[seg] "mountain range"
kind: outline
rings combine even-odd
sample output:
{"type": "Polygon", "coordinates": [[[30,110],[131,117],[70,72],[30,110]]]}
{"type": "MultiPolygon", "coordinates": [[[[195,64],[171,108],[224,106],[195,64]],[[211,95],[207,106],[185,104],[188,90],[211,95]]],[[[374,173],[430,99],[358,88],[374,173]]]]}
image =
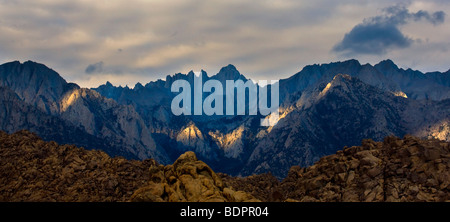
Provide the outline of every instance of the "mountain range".
{"type": "MultiPolygon", "coordinates": [[[[88,89],[65,81],[58,73],[42,64],[30,61],[22,63],[15,61],[0,65],[0,129],[10,133],[25,129],[35,133],[44,139],[80,146],[90,149],[100,149],[113,156],[123,156],[129,159],[140,159],[153,158],[161,164],[170,164],[187,151],[193,151],[215,171],[242,176],[271,171],[278,178],[284,178],[292,165],[309,166],[324,156],[335,153],[343,147],[360,144],[362,139],[369,138],[379,141],[390,134],[400,137],[410,134],[423,138],[434,138],[450,141],[450,71],[425,73],[415,70],[398,68],[390,59],[374,65],[367,64],[361,65],[356,59],[335,63],[309,65],[289,78],[279,80],[280,98],[280,119],[277,125],[270,127],[260,126],[261,116],[244,115],[240,116],[174,116],[169,105],[176,94],[169,91],[174,80],[183,79],[192,83],[195,75],[192,71],[187,74],[168,75],[165,80],[157,80],[144,85],[137,83],[133,88],[112,86],[109,82],[96,88],[88,89]]],[[[227,80],[248,80],[232,65],[227,65],[210,78],[204,70],[200,74],[204,81],[215,79],[223,83],[227,80]]]]}

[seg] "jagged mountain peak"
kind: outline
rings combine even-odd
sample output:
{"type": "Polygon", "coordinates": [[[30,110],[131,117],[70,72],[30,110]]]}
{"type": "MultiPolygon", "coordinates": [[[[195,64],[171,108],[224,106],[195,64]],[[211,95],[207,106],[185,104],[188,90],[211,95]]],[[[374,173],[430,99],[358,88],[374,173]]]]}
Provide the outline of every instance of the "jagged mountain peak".
{"type": "Polygon", "coordinates": [[[112,83],[108,81],[105,83],[105,86],[109,87],[113,87],[112,83]]]}
{"type": "Polygon", "coordinates": [[[215,75],[210,78],[215,79],[216,79],[222,82],[224,82],[227,80],[237,80],[239,79],[244,80],[244,81],[248,79],[238,71],[234,65],[230,64],[226,66],[221,68],[219,72],[215,75]]]}
{"type": "Polygon", "coordinates": [[[231,72],[229,71],[234,72],[240,73],[239,72],[235,66],[231,64],[230,64],[226,66],[225,66],[220,69],[219,73],[224,72],[231,72]]]}
{"type": "Polygon", "coordinates": [[[145,87],[139,82],[137,82],[134,87],[133,90],[137,91],[145,87]]]}
{"type": "MultiPolygon", "coordinates": [[[[321,92],[321,94],[323,94],[327,92],[332,88],[339,86],[347,88],[347,85],[352,84],[356,81],[359,81],[359,79],[351,76],[347,74],[338,74],[333,77],[333,78],[326,86],[321,92]]],[[[320,86],[319,87],[320,89],[320,86]]]]}
{"type": "MultiPolygon", "coordinates": [[[[195,76],[196,76],[195,72],[192,70],[187,73],[189,74],[177,73],[173,75],[167,75],[166,78],[164,86],[166,88],[170,88],[173,82],[174,82],[177,80],[185,80],[189,82],[191,82],[193,81],[195,76]]],[[[207,73],[203,70],[201,70],[201,73],[203,81],[207,80],[208,78],[208,77],[207,73]]]]}
{"type": "Polygon", "coordinates": [[[170,86],[169,84],[168,86],[168,82],[170,84],[177,80],[182,79],[186,79],[186,77],[187,75],[180,73],[176,73],[173,75],[167,75],[166,77],[165,84],[166,82],[166,87],[170,86]]]}
{"type": "Polygon", "coordinates": [[[348,60],[341,61],[335,62],[334,62],[327,64],[321,64],[321,66],[361,66],[360,62],[358,60],[354,59],[350,59],[348,60]]]}
{"type": "Polygon", "coordinates": [[[31,80],[35,79],[41,81],[49,81],[61,83],[65,84],[67,83],[57,72],[43,64],[31,61],[27,61],[21,64],[19,61],[14,61],[1,65],[0,70],[0,78],[4,79],[7,78],[24,78],[19,82],[26,82],[26,80],[31,80]]]}
{"type": "Polygon", "coordinates": [[[28,103],[35,105],[47,113],[53,113],[58,112],[58,100],[63,96],[66,91],[75,88],[79,88],[79,86],[75,84],[69,84],[55,71],[40,63],[29,61],[22,63],[17,61],[13,62],[7,63],[0,65],[0,86],[7,87],[15,92],[23,100],[28,103]]]}
{"type": "MultiPolygon", "coordinates": [[[[174,116],[171,112],[171,102],[176,94],[170,91],[171,85],[175,80],[182,79],[191,82],[197,73],[193,71],[186,74],[179,73],[167,76],[166,80],[151,81],[143,87],[139,82],[132,88],[115,86],[109,82],[95,89],[99,95],[87,89],[79,90],[68,90],[69,84],[65,83],[61,89],[51,84],[40,84],[52,82],[42,72],[51,73],[50,69],[33,62],[13,62],[8,65],[0,66],[0,80],[5,76],[11,78],[0,82],[18,95],[28,105],[40,108],[39,110],[56,110],[56,112],[44,112],[59,118],[63,121],[77,126],[85,132],[99,139],[112,138],[108,140],[124,149],[116,153],[127,153],[131,156],[142,158],[152,157],[169,162],[178,152],[192,150],[216,167],[223,167],[225,161],[232,160],[228,172],[239,173],[252,155],[251,161],[243,173],[264,172],[272,170],[269,166],[275,166],[279,175],[294,164],[301,165],[312,164],[320,155],[328,154],[337,147],[354,144],[362,138],[378,138],[391,134],[398,135],[428,126],[421,135],[446,135],[448,122],[442,116],[448,115],[448,105],[443,104],[436,108],[434,101],[427,101],[427,106],[422,106],[420,101],[411,101],[417,98],[429,98],[437,100],[450,98],[449,81],[441,72],[424,75],[419,72],[400,69],[390,60],[381,61],[376,67],[369,64],[361,65],[358,60],[351,60],[306,66],[302,71],[288,79],[280,80],[280,100],[288,111],[282,115],[278,125],[269,130],[259,126],[260,117],[239,116],[233,117],[209,116],[174,116]],[[410,99],[397,98],[386,92],[403,92],[407,93],[410,99]],[[433,130],[443,124],[444,130],[433,130]],[[34,100],[24,100],[25,95],[34,100]],[[246,127],[236,128],[244,123],[246,127]],[[17,87],[11,89],[9,83],[17,87]],[[221,142],[216,142],[215,138],[220,138],[221,142]],[[421,120],[416,117],[429,118],[421,120]],[[196,125],[189,125],[191,121],[196,125]],[[110,99],[104,99],[101,95],[110,99]]],[[[203,81],[214,79],[221,81],[225,86],[225,80],[247,79],[231,64],[221,68],[216,75],[209,77],[202,69],[203,81]]],[[[8,96],[8,102],[15,101],[8,96]]],[[[203,99],[209,94],[205,93],[203,99]]]]}
{"type": "Polygon", "coordinates": [[[446,73],[436,72],[425,74],[419,71],[410,69],[406,70],[398,67],[392,60],[388,59],[381,62],[373,66],[369,64],[361,65],[358,60],[353,59],[345,61],[318,65],[318,64],[306,66],[298,73],[286,79],[280,80],[280,100],[284,104],[288,104],[297,101],[304,92],[309,89],[313,88],[318,84],[328,84],[336,74],[342,73],[347,74],[353,77],[357,77],[362,81],[368,84],[376,87],[384,91],[387,91],[397,95],[414,99],[422,99],[441,100],[450,98],[450,77],[446,73]]]}
{"type": "MultiPolygon", "coordinates": [[[[166,88],[166,89],[170,88],[172,83],[177,80],[187,80],[188,82],[192,82],[194,78],[197,74],[192,70],[186,74],[180,73],[176,73],[172,75],[167,75],[165,80],[161,80],[161,79],[147,83],[144,87],[139,81],[133,88],[135,91],[143,88],[156,87],[161,88],[166,88]]],[[[200,73],[202,76],[202,81],[206,81],[210,79],[215,79],[225,83],[226,80],[235,80],[240,79],[245,81],[248,79],[238,71],[234,65],[230,64],[229,65],[222,67],[219,72],[215,75],[210,77],[208,76],[207,72],[202,69],[200,73]]],[[[96,88],[92,88],[95,90],[101,90],[110,89],[108,90],[117,89],[129,89],[128,85],[124,87],[120,86],[116,87],[108,81],[106,83],[96,88]]],[[[108,94],[104,96],[109,97],[108,94]]]]}
{"type": "MultiPolygon", "coordinates": [[[[210,79],[213,79],[218,80],[223,83],[227,80],[235,80],[240,79],[245,81],[248,79],[238,71],[234,65],[230,64],[226,66],[221,68],[219,72],[217,74],[210,77],[208,75],[203,69],[200,72],[202,76],[202,81],[206,81],[210,79]]],[[[192,82],[194,77],[196,76],[195,72],[192,70],[187,74],[177,73],[173,75],[167,75],[166,78],[164,86],[166,88],[170,88],[171,84],[175,81],[181,79],[186,80],[190,82],[192,82]]]]}
{"type": "Polygon", "coordinates": [[[188,74],[184,76],[186,76],[186,80],[191,81],[192,81],[195,76],[202,75],[202,79],[204,80],[209,78],[207,72],[202,69],[200,72],[200,74],[198,74],[192,70],[188,72],[188,74]]]}
{"type": "Polygon", "coordinates": [[[309,92],[306,92],[304,96],[299,101],[299,105],[303,105],[304,109],[313,105],[317,102],[323,99],[330,99],[334,100],[340,97],[353,97],[367,94],[369,92],[367,90],[371,88],[375,89],[381,94],[384,92],[374,87],[366,84],[357,77],[353,77],[347,74],[336,74],[330,82],[320,84],[315,88],[309,92]]]}
{"type": "MultiPolygon", "coordinates": [[[[386,95],[384,91],[376,87],[366,83],[357,77],[351,76],[347,74],[336,74],[333,78],[325,87],[324,89],[320,91],[319,96],[322,97],[327,94],[333,92],[334,94],[333,96],[340,94],[344,95],[345,97],[350,96],[350,97],[363,95],[366,96],[375,94],[386,95]]],[[[319,85],[319,89],[321,88],[319,85]]]]}
{"type": "Polygon", "coordinates": [[[35,96],[40,94],[49,93],[51,97],[57,98],[62,95],[66,91],[75,88],[80,88],[76,83],[68,83],[60,74],[43,64],[29,60],[23,63],[16,61],[11,62],[0,65],[0,86],[8,87],[12,89],[21,91],[27,89],[31,92],[30,96],[35,96]]]}
{"type": "Polygon", "coordinates": [[[355,59],[351,59],[342,61],[327,63],[308,65],[306,65],[301,71],[293,76],[301,74],[305,72],[308,72],[322,70],[326,69],[326,70],[334,68],[342,68],[357,67],[361,67],[361,65],[359,61],[355,59]]]}
{"type": "Polygon", "coordinates": [[[388,59],[384,60],[375,65],[376,68],[377,66],[384,69],[393,69],[398,70],[399,68],[392,60],[388,59]]]}

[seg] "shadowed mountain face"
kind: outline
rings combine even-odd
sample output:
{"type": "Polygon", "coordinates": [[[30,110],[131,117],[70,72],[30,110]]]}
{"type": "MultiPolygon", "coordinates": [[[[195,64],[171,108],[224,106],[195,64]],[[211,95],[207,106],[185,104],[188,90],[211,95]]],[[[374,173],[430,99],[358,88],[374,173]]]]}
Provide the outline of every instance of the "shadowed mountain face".
{"type": "Polygon", "coordinates": [[[135,158],[142,159],[152,157],[162,162],[169,162],[164,151],[156,145],[143,120],[132,106],[121,105],[113,100],[102,96],[95,91],[81,88],[75,84],[68,83],[52,70],[41,64],[28,61],[22,64],[18,62],[7,63],[0,66],[0,86],[3,92],[2,97],[2,119],[0,124],[8,133],[23,129],[28,129],[47,139],[53,139],[62,143],[69,143],[90,148],[104,149],[111,155],[122,155],[128,158],[135,158]],[[79,132],[74,134],[69,132],[79,132]]]}
{"type": "Polygon", "coordinates": [[[275,175],[286,175],[289,166],[296,165],[307,166],[313,164],[322,156],[334,153],[341,147],[354,145],[365,138],[371,138],[378,141],[389,135],[404,135],[412,132],[423,137],[440,137],[436,134],[433,135],[432,130],[426,131],[429,126],[440,126],[441,139],[450,140],[448,124],[449,120],[448,101],[444,102],[419,101],[397,96],[365,83],[356,78],[340,74],[324,87],[320,86],[310,92],[309,98],[301,99],[296,109],[287,114],[257,145],[243,170],[244,175],[270,171],[275,175]]]}
{"type": "Polygon", "coordinates": [[[286,103],[293,102],[297,97],[290,98],[294,95],[302,92],[307,89],[315,86],[319,84],[325,84],[329,82],[338,74],[345,74],[358,78],[365,83],[376,87],[384,91],[388,91],[394,94],[414,99],[421,99],[442,100],[450,98],[450,70],[444,73],[435,72],[431,73],[423,73],[419,71],[408,69],[406,70],[398,68],[391,60],[385,60],[373,66],[369,64],[362,65],[356,60],[348,60],[348,61],[325,64],[317,65],[312,65],[304,67],[301,71],[289,78],[280,80],[280,99],[286,103]]]}
{"type": "MultiPolygon", "coordinates": [[[[261,116],[193,116],[174,116],[170,108],[171,102],[176,94],[169,91],[174,80],[185,79],[192,85],[195,73],[177,74],[143,85],[139,83],[133,88],[112,86],[109,82],[94,89],[83,89],[72,83],[68,83],[55,72],[43,65],[32,62],[13,62],[0,65],[0,86],[3,93],[0,101],[2,105],[0,124],[2,130],[12,132],[22,129],[29,129],[45,139],[54,139],[62,143],[69,143],[91,148],[99,148],[112,155],[122,155],[128,158],[137,159],[153,158],[164,164],[173,162],[184,152],[193,151],[216,171],[237,175],[248,175],[256,173],[271,172],[279,178],[284,177],[292,165],[309,166],[323,156],[334,153],[340,148],[359,144],[362,139],[369,138],[379,140],[390,135],[402,136],[408,134],[450,141],[450,73],[422,73],[418,71],[400,69],[389,59],[374,66],[367,64],[361,65],[356,59],[342,62],[307,66],[291,77],[279,81],[280,95],[280,120],[275,127],[260,127],[261,116]],[[75,130],[78,138],[91,138],[78,141],[73,135],[75,130]]],[[[212,79],[218,80],[225,86],[225,80],[248,80],[232,65],[228,65],[210,78],[205,71],[201,72],[203,82],[212,79]]],[[[203,100],[209,94],[203,93],[203,100]]]]}

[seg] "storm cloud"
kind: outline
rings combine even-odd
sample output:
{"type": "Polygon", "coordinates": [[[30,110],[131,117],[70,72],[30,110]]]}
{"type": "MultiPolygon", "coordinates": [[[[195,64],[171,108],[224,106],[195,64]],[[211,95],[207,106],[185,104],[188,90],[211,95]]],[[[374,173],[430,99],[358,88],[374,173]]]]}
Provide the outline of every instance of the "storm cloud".
{"type": "Polygon", "coordinates": [[[307,0],[178,0],[122,0],[100,1],[78,0],[0,0],[0,63],[17,60],[22,61],[30,60],[43,63],[57,71],[69,82],[75,82],[83,87],[95,87],[108,81],[115,85],[133,85],[137,82],[145,83],[166,77],[175,73],[204,70],[211,75],[217,73],[224,65],[233,64],[245,76],[254,80],[288,78],[306,65],[349,59],[342,53],[357,51],[358,55],[352,57],[363,62],[375,63],[388,58],[393,60],[400,66],[423,70],[448,70],[448,51],[450,47],[450,23],[444,22],[446,13],[450,13],[450,2],[446,0],[405,0],[411,2],[405,7],[391,7],[392,0],[365,1],[355,0],[325,0],[321,1],[307,0]],[[389,56],[384,56],[388,48],[404,48],[389,53],[389,56]]]}
{"type": "Polygon", "coordinates": [[[100,61],[100,62],[93,64],[88,65],[85,70],[85,73],[90,74],[98,73],[102,73],[103,69],[103,63],[104,65],[103,61],[100,61]]]}
{"type": "Polygon", "coordinates": [[[405,5],[396,5],[382,9],[383,15],[367,18],[360,24],[356,25],[349,33],[345,34],[343,40],[333,47],[333,51],[351,55],[364,54],[386,54],[389,50],[396,49],[400,49],[410,47],[414,40],[403,33],[400,29],[402,25],[423,20],[434,25],[438,25],[443,23],[445,19],[445,13],[442,11],[438,11],[431,14],[427,11],[421,10],[415,13],[409,12],[405,5]]]}

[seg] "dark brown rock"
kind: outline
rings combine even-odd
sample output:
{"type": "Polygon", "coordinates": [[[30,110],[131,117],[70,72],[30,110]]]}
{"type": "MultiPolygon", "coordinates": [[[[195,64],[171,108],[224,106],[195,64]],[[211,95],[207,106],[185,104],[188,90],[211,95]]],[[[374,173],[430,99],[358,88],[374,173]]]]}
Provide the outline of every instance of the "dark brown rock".
{"type": "Polygon", "coordinates": [[[60,145],[54,142],[45,142],[35,135],[27,131],[22,131],[9,135],[0,131],[0,201],[126,201],[130,198],[133,191],[144,185],[149,179],[148,167],[155,165],[155,161],[151,160],[139,161],[132,161],[121,158],[111,158],[106,153],[94,150],[90,151],[70,145],[60,145]]]}
{"type": "Polygon", "coordinates": [[[280,201],[328,202],[332,201],[361,202],[444,201],[450,201],[450,147],[448,142],[431,139],[423,140],[407,135],[403,139],[388,137],[382,142],[375,142],[371,140],[363,140],[361,146],[345,147],[343,151],[322,158],[310,167],[302,168],[298,166],[291,167],[287,177],[281,182],[269,173],[244,177],[235,177],[215,172],[192,152],[187,152],[179,157],[172,165],[159,165],[154,160],[132,161],[121,158],[111,158],[106,153],[94,150],[90,151],[72,146],[43,141],[33,134],[26,131],[22,131],[9,135],[0,131],[0,201],[152,201],[156,202],[165,201],[171,202],[188,201],[280,201]]]}
{"type": "Polygon", "coordinates": [[[172,202],[182,202],[186,201],[193,202],[236,202],[259,201],[251,195],[242,191],[235,191],[231,188],[225,187],[221,178],[207,165],[203,162],[198,160],[196,156],[193,152],[186,152],[179,157],[173,165],[161,166],[152,166],[149,170],[151,174],[151,180],[148,185],[141,188],[136,191],[131,198],[131,201],[172,202]]]}

